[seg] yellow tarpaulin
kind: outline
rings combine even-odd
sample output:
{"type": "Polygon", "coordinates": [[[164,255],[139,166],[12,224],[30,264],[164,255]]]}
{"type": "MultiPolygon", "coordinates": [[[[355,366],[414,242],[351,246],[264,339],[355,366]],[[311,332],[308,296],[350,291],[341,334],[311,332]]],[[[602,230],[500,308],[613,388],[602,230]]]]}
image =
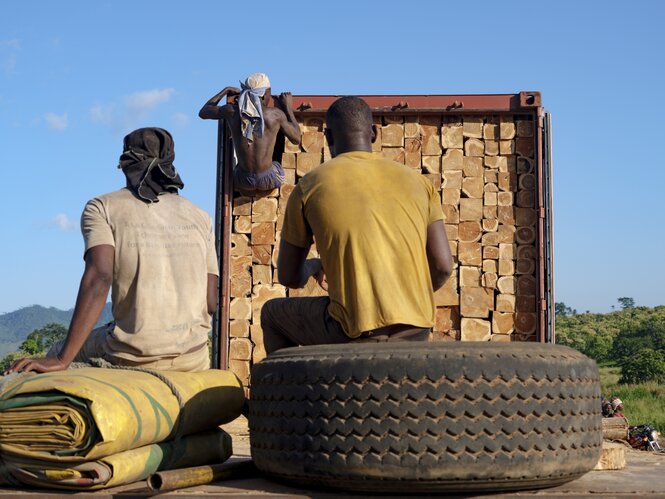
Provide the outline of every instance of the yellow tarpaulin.
{"type": "Polygon", "coordinates": [[[243,389],[237,377],[229,371],[212,370],[196,373],[172,372],[146,372],[120,369],[85,368],[51,373],[21,376],[12,383],[6,384],[0,396],[0,455],[15,458],[22,457],[40,461],[79,463],[85,461],[90,461],[172,439],[179,435],[187,435],[215,428],[240,416],[244,397],[243,389]]]}
{"type": "Polygon", "coordinates": [[[158,471],[225,462],[232,454],[231,437],[224,431],[217,429],[191,435],[175,440],[153,444],[135,449],[125,451],[92,461],[80,463],[62,463],[44,462],[21,458],[15,459],[10,456],[5,456],[4,461],[0,466],[4,467],[4,473],[25,484],[49,488],[57,488],[75,490],[91,490],[116,486],[146,479],[149,475],[158,471]]]}

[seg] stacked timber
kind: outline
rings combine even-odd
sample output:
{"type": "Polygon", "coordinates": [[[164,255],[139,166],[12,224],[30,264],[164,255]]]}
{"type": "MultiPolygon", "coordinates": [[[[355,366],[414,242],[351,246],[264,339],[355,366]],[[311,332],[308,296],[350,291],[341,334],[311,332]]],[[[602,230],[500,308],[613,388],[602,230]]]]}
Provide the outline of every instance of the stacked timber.
{"type": "MultiPolygon", "coordinates": [[[[301,146],[296,146],[285,140],[284,152],[281,159],[285,174],[285,181],[281,188],[252,197],[236,196],[233,202],[233,232],[231,238],[230,286],[229,367],[240,379],[244,386],[249,386],[250,366],[266,357],[260,320],[262,304],[274,297],[325,295],[313,279],[302,290],[288,290],[278,283],[276,271],[280,234],[288,198],[298,180],[330,157],[324,135],[322,118],[307,118],[300,125],[302,135],[301,146]]],[[[319,256],[313,247],[309,257],[319,256]]]]}
{"type": "Polygon", "coordinates": [[[624,417],[602,417],[602,431],[604,440],[622,440],[627,442],[629,438],[629,425],[627,419],[624,417]]]}
{"type": "MultiPolygon", "coordinates": [[[[535,127],[530,115],[451,115],[443,113],[417,116],[387,115],[374,117],[379,131],[373,150],[426,176],[440,193],[446,229],[455,263],[453,275],[435,295],[437,315],[432,340],[495,341],[535,341],[538,319],[536,301],[538,257],[536,249],[537,229],[535,155],[535,127]]],[[[238,197],[234,198],[231,261],[231,295],[230,356],[231,368],[247,386],[251,364],[265,357],[260,321],[260,308],[272,297],[324,295],[313,280],[302,290],[287,290],[276,281],[276,267],[279,239],[287,200],[298,180],[330,157],[323,129],[323,118],[306,116],[301,123],[302,141],[300,146],[285,143],[282,159],[286,180],[281,188],[254,198],[238,197]]],[[[314,247],[310,256],[317,256],[314,247]]]]}
{"type": "Polygon", "coordinates": [[[536,310],[536,264],[535,239],[536,229],[533,122],[517,121],[511,116],[491,117],[466,116],[459,118],[443,118],[441,124],[441,143],[442,147],[441,174],[442,201],[448,235],[456,264],[454,276],[436,294],[437,315],[435,337],[476,341],[535,340],[537,319],[536,310]]]}
{"type": "Polygon", "coordinates": [[[594,470],[620,470],[626,468],[626,446],[618,443],[603,441],[600,459],[594,468],[594,470]]]}

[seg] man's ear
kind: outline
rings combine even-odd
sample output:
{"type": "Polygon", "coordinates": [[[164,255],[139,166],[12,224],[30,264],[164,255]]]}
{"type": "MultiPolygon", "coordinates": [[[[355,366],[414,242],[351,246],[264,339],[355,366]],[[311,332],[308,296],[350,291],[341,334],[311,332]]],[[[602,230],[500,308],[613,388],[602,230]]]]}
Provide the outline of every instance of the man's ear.
{"type": "Polygon", "coordinates": [[[326,128],[324,131],[325,135],[328,145],[332,147],[334,143],[334,136],[332,131],[330,128],[326,128]]]}
{"type": "Polygon", "coordinates": [[[334,149],[334,135],[332,129],[328,128],[327,127],[324,131],[325,136],[331,156],[333,157],[335,156],[334,149]]]}
{"type": "Polygon", "coordinates": [[[372,125],[371,134],[371,143],[375,143],[377,139],[378,135],[378,128],[376,124],[374,124],[372,125]]]}

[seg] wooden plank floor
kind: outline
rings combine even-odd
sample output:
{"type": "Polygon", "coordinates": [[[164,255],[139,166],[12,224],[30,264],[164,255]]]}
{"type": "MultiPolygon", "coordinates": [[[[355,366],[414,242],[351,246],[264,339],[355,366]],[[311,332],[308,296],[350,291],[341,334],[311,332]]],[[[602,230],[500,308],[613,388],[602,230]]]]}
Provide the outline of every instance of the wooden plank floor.
{"type": "MultiPolygon", "coordinates": [[[[627,449],[626,457],[627,465],[625,469],[616,471],[592,471],[577,480],[561,486],[544,490],[477,496],[483,498],[525,497],[570,499],[574,497],[610,497],[615,498],[656,497],[665,498],[665,455],[627,449]]],[[[262,478],[252,478],[215,483],[156,495],[149,490],[143,482],[95,492],[66,494],[81,498],[90,497],[95,499],[119,497],[123,499],[134,497],[174,497],[178,498],[225,497],[225,498],[263,496],[276,498],[281,497],[339,497],[341,493],[291,487],[262,478]]],[[[223,427],[233,436],[234,448],[233,461],[250,459],[249,433],[246,419],[242,417],[223,427]]],[[[63,492],[32,489],[0,488],[0,497],[39,497],[46,498],[63,497],[63,492]]]]}

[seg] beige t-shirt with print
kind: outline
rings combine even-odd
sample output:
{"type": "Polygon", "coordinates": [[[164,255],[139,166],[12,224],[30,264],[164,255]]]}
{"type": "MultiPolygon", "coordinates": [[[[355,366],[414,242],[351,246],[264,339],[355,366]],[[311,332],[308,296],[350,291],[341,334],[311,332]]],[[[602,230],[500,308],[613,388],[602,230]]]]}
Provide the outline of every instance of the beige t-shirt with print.
{"type": "Polygon", "coordinates": [[[170,193],[159,195],[159,202],[149,204],[140,200],[127,188],[97,197],[88,202],[82,214],[81,224],[86,250],[105,243],[115,248],[115,258],[112,291],[113,316],[117,324],[105,347],[110,356],[140,362],[172,357],[203,348],[206,344],[211,325],[211,317],[207,310],[207,286],[208,274],[219,275],[211,218],[208,214],[181,196],[170,193]]]}

